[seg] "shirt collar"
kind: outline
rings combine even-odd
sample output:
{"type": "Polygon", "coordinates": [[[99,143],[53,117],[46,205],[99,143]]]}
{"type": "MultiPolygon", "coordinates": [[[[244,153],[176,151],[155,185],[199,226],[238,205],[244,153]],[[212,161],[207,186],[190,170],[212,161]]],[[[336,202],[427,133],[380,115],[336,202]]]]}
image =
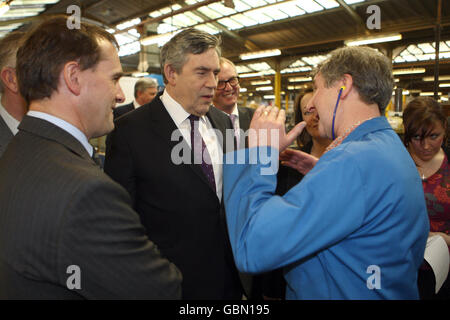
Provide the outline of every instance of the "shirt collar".
{"type": "Polygon", "coordinates": [[[62,129],[70,134],[80,142],[87,151],[89,155],[93,156],[93,147],[89,143],[87,138],[84,133],[74,126],[68,122],[52,115],[43,112],[33,111],[29,111],[26,115],[42,119],[47,121],[62,129]]]}
{"type": "MultiPolygon", "coordinates": [[[[177,127],[180,127],[181,123],[187,119],[190,115],[180,104],[171,97],[167,91],[168,90],[164,90],[163,94],[160,97],[161,100],[177,127]]],[[[206,122],[205,116],[202,116],[198,118],[200,118],[202,122],[206,122]]]]}

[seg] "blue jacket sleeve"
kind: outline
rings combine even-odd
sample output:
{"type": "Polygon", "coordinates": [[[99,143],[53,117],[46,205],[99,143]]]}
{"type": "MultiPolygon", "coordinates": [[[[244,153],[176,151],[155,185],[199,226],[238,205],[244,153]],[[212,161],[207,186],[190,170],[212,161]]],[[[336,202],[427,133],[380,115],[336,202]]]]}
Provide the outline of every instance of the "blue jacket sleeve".
{"type": "MultiPolygon", "coordinates": [[[[259,156],[253,165],[251,154],[257,155],[261,152],[255,148],[238,150],[235,155],[245,159],[245,164],[224,163],[224,196],[229,234],[233,252],[238,269],[243,272],[257,273],[275,269],[303,259],[335,244],[359,228],[363,222],[366,211],[364,185],[357,165],[349,159],[334,158],[323,156],[313,169],[305,176],[303,180],[282,197],[274,195],[276,184],[276,175],[262,174],[268,165],[263,165],[259,156]]],[[[275,148],[270,152],[278,152],[275,148]]]]}

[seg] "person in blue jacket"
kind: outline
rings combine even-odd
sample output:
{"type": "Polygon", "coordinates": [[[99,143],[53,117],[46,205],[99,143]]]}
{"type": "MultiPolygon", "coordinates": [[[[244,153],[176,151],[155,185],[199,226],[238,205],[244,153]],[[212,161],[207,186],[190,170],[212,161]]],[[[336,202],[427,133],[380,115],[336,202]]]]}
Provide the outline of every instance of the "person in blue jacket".
{"type": "Polygon", "coordinates": [[[347,47],[334,50],[328,59],[318,66],[314,76],[314,94],[308,105],[309,110],[316,110],[320,118],[319,129],[323,137],[331,138],[333,142],[319,160],[300,151],[284,151],[284,163],[306,174],[302,181],[281,197],[274,195],[279,152],[283,151],[304,128],[303,122],[286,134],[284,129],[285,113],[277,108],[263,107],[257,109],[251,123],[248,148],[227,155],[224,167],[224,194],[229,234],[235,260],[240,271],[252,273],[265,272],[282,267],[287,284],[286,299],[418,299],[417,279],[418,269],[423,260],[429,225],[421,181],[413,161],[399,138],[382,115],[392,96],[393,80],[391,63],[383,54],[366,47],[347,47]]]}

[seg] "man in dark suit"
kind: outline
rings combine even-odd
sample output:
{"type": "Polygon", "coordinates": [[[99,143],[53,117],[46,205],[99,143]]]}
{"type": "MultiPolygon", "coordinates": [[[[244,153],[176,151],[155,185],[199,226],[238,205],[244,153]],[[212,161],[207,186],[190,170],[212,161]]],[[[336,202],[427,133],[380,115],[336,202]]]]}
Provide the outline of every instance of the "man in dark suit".
{"type": "Polygon", "coordinates": [[[26,112],[26,103],[20,94],[15,70],[16,64],[16,52],[23,39],[24,33],[16,31],[17,32],[12,32],[0,40],[0,92],[1,96],[0,103],[0,158],[10,141],[17,132],[17,128],[24,115],[26,112]]]}
{"type": "Polygon", "coordinates": [[[29,104],[29,111],[20,124],[18,133],[12,140],[0,161],[0,299],[170,299],[179,298],[181,293],[181,275],[175,266],[161,256],[155,245],[148,239],[136,213],[131,209],[129,196],[125,190],[102,172],[92,160],[92,148],[88,142],[89,138],[105,134],[113,129],[113,107],[125,99],[119,84],[119,78],[123,74],[114,37],[99,27],[82,23],[78,29],[67,29],[66,17],[57,17],[44,22],[31,32],[17,54],[17,73],[20,91],[29,104]]]}
{"type": "Polygon", "coordinates": [[[155,98],[158,91],[158,84],[156,80],[152,78],[142,78],[135,83],[134,90],[134,95],[135,99],[131,103],[121,106],[116,107],[114,110],[114,120],[123,115],[129,112],[134,110],[143,105],[149,103],[155,98]]]}
{"type": "Polygon", "coordinates": [[[210,108],[219,73],[219,41],[216,37],[195,29],[188,29],[174,36],[161,50],[161,65],[166,85],[165,90],[150,103],[116,120],[114,130],[107,139],[105,172],[127,189],[133,200],[134,207],[139,214],[150,238],[158,245],[162,254],[177,265],[183,274],[182,295],[184,299],[241,299],[242,290],[231,253],[225,225],[222,192],[222,155],[226,140],[221,145],[221,137],[226,138],[226,129],[231,130],[231,122],[225,114],[214,108],[210,108]],[[206,158],[197,159],[199,150],[206,158]]]}
{"type": "Polygon", "coordinates": [[[240,88],[238,76],[234,63],[228,59],[221,57],[220,61],[221,67],[220,73],[218,75],[218,85],[214,96],[213,103],[216,108],[226,113],[230,118],[232,120],[233,126],[238,143],[238,148],[242,148],[247,145],[247,141],[245,133],[249,129],[251,120],[253,116],[254,109],[246,107],[237,107],[237,101],[239,96],[240,88]]]}

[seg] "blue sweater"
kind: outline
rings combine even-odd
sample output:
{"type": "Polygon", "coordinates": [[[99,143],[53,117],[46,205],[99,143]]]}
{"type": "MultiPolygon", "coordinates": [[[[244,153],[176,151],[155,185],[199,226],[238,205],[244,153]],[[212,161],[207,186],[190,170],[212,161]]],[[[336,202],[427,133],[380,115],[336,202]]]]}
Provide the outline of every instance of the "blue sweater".
{"type": "MultiPolygon", "coordinates": [[[[274,195],[276,184],[276,175],[266,175],[269,164],[258,156],[258,148],[237,151],[245,154],[246,164],[224,164],[224,195],[230,239],[236,263],[240,271],[254,273],[263,272],[284,267],[287,284],[286,299],[418,299],[417,280],[418,269],[423,260],[429,225],[421,181],[414,163],[398,137],[383,116],[362,123],[337,147],[324,154],[313,169],[300,182],[282,197],[274,195]]],[[[274,155],[279,150],[269,149],[274,155]]]]}

